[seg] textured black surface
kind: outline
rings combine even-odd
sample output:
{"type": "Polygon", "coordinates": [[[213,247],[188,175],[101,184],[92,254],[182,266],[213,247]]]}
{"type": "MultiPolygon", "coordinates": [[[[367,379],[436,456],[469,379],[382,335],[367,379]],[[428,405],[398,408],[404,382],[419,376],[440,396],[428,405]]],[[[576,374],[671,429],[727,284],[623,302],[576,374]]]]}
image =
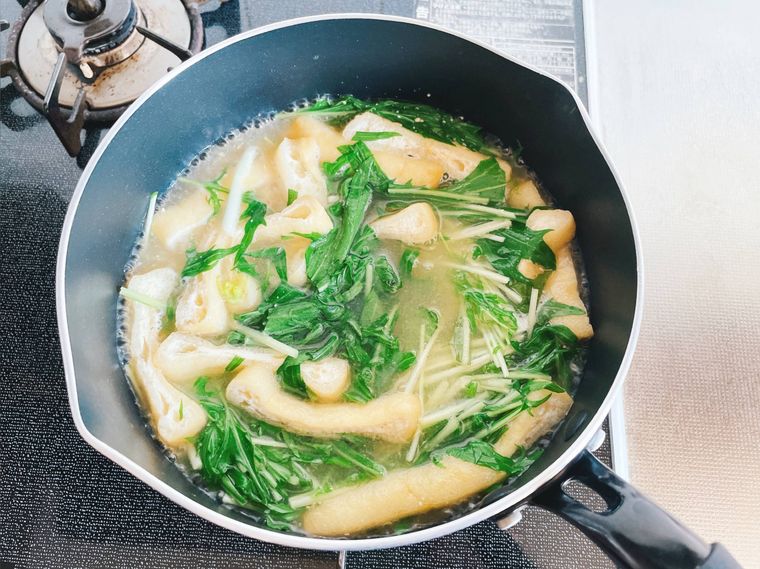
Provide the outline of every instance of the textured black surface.
{"type": "MultiPolygon", "coordinates": [[[[69,413],[55,322],[54,277],[58,237],[68,201],[86,158],[93,149],[99,133],[92,130],[82,159],[68,159],[48,125],[2,81],[0,87],[0,327],[0,561],[26,568],[51,567],[225,567],[335,567],[335,554],[299,551],[269,545],[241,537],[210,524],[176,506],[91,449],[77,434],[69,413]]],[[[430,543],[393,550],[349,554],[348,567],[541,567],[584,568],[611,566],[588,540],[564,522],[541,510],[529,508],[522,523],[506,534],[489,521],[430,543]]],[[[237,3],[229,1],[218,13],[204,15],[213,42],[238,31],[237,3]]],[[[331,2],[331,10],[392,11],[406,15],[407,3],[359,2],[331,2]]],[[[273,13],[267,20],[305,13],[289,2],[261,4],[273,13]]],[[[0,17],[12,20],[19,11],[13,0],[0,0],[0,17]]],[[[606,446],[598,454],[609,460],[606,446]]]]}

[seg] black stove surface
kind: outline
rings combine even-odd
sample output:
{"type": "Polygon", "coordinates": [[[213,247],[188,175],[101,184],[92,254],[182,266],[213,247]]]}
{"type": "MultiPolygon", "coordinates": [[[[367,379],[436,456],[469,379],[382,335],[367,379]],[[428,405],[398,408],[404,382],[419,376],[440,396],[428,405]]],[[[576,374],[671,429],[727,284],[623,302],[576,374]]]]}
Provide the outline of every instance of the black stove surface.
{"type": "MultiPolygon", "coordinates": [[[[245,538],[211,524],[173,504],[89,447],[79,436],[70,416],[57,334],[54,297],[55,259],[63,218],[78,177],[104,131],[89,128],[80,158],[70,159],[45,120],[20,97],[6,78],[0,85],[0,370],[0,568],[119,568],[198,567],[325,568],[337,566],[337,554],[288,549],[245,538]]],[[[398,549],[348,554],[347,567],[388,568],[496,567],[590,569],[612,565],[586,537],[563,521],[537,508],[527,507],[522,522],[508,531],[501,531],[492,520],[427,543],[398,549]]],[[[218,5],[213,0],[202,7],[207,46],[243,30],[278,20],[317,13],[344,12],[381,12],[450,23],[462,10],[488,16],[488,10],[502,10],[505,20],[530,17],[530,11],[551,7],[564,18],[565,29],[557,31],[555,15],[547,16],[548,34],[569,34],[569,43],[580,38],[580,50],[557,55],[553,61],[584,95],[581,5],[547,0],[480,0],[464,3],[451,0],[324,0],[318,3],[276,0],[232,0],[218,5]]],[[[14,22],[22,9],[14,0],[0,0],[0,18],[14,22]]],[[[609,463],[609,447],[605,445],[596,454],[609,463]]],[[[473,24],[472,16],[462,12],[463,29],[473,24]]],[[[0,57],[4,55],[6,38],[3,33],[0,57]]]]}

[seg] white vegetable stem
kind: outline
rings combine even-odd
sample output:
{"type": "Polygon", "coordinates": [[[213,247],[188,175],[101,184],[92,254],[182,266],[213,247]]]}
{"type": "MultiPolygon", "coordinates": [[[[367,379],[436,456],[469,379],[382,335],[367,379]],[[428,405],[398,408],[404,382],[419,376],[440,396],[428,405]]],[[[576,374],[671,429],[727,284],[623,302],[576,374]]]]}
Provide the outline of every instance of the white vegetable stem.
{"type": "Polygon", "coordinates": [[[450,241],[454,241],[474,238],[488,234],[493,231],[506,228],[511,225],[511,221],[507,220],[501,220],[499,221],[495,221],[483,223],[471,226],[451,234],[448,237],[450,241]]]}
{"type": "Polygon", "coordinates": [[[404,391],[408,393],[412,391],[415,387],[419,378],[421,375],[428,357],[440,330],[436,329],[431,336],[428,342],[422,351],[414,367],[404,388],[404,391]]]}
{"type": "Polygon", "coordinates": [[[236,322],[232,327],[235,330],[245,335],[257,344],[272,348],[274,350],[284,355],[296,358],[299,354],[298,350],[279,341],[264,333],[242,325],[236,322]]]}
{"type": "Polygon", "coordinates": [[[513,212],[507,211],[501,209],[475,204],[466,204],[466,205],[457,206],[465,209],[489,214],[496,217],[502,217],[510,219],[514,219],[518,216],[513,212]]]}
{"type": "Polygon", "coordinates": [[[415,433],[409,448],[405,457],[406,462],[413,462],[416,457],[420,439],[421,435],[421,429],[419,426],[415,432],[415,433]]]}
{"type": "Polygon", "coordinates": [[[163,310],[167,307],[165,303],[148,295],[132,290],[126,287],[121,287],[119,292],[121,296],[132,301],[138,302],[145,305],[158,310],[163,310]]]}
{"type": "Polygon", "coordinates": [[[530,298],[529,305],[529,309],[527,319],[527,334],[529,338],[536,323],[536,317],[538,297],[539,290],[536,288],[532,288],[530,298]]]}
{"type": "Polygon", "coordinates": [[[143,232],[143,247],[147,244],[150,234],[152,226],[158,194],[158,192],[151,192],[149,200],[148,209],[146,215],[143,232]]]}
{"type": "Polygon", "coordinates": [[[486,353],[472,359],[470,365],[465,365],[457,366],[435,373],[426,376],[425,383],[428,385],[435,383],[442,380],[451,378],[461,374],[476,370],[491,361],[491,354],[486,353]]]}
{"type": "Polygon", "coordinates": [[[224,216],[222,222],[222,228],[225,234],[232,236],[236,233],[238,222],[241,215],[244,186],[251,169],[253,162],[259,153],[257,147],[249,147],[244,153],[237,165],[226,202],[224,216]]]}
{"type": "Polygon", "coordinates": [[[485,396],[481,395],[476,398],[464,400],[441,409],[435,411],[425,415],[420,419],[420,424],[423,429],[427,428],[443,420],[446,420],[469,408],[474,407],[485,400],[485,396]]]}
{"type": "Polygon", "coordinates": [[[497,272],[489,270],[484,267],[477,265],[450,263],[446,262],[444,266],[454,269],[478,275],[500,284],[506,284],[510,282],[509,278],[497,272]]]}
{"type": "Polygon", "coordinates": [[[428,196],[449,199],[456,201],[464,201],[479,204],[488,204],[488,198],[477,196],[472,196],[464,194],[460,194],[438,190],[421,189],[413,188],[390,188],[387,192],[391,195],[411,195],[428,196]]]}

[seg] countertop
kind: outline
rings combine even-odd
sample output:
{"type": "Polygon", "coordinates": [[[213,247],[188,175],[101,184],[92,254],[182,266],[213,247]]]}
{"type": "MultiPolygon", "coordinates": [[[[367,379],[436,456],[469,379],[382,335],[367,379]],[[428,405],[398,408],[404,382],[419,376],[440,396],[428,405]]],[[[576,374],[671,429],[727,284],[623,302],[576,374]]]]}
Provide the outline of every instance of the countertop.
{"type": "Polygon", "coordinates": [[[598,96],[590,103],[605,142],[629,195],[642,237],[645,278],[645,305],[643,323],[634,362],[624,389],[631,479],[638,487],[709,541],[722,541],[746,568],[760,568],[760,487],[757,483],[760,464],[760,298],[755,288],[760,276],[760,184],[757,173],[760,132],[760,43],[758,39],[759,3],[737,1],[652,1],[598,0],[586,4],[586,27],[595,62],[589,64],[590,92],[598,96]]]}

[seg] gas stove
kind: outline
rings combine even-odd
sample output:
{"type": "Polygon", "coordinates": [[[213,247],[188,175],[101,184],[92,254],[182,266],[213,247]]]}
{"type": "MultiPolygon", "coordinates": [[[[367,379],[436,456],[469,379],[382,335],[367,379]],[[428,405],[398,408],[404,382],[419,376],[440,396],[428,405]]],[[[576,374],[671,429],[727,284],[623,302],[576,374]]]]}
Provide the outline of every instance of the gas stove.
{"type": "Polygon", "coordinates": [[[182,0],[30,0],[9,33],[7,57],[0,62],[0,75],[9,77],[22,97],[45,116],[68,153],[74,157],[80,152],[82,131],[88,125],[109,125],[147,88],[176,65],[199,51],[203,43],[203,28],[196,5],[182,0]]]}
{"type": "MultiPolygon", "coordinates": [[[[197,50],[250,28],[290,18],[328,12],[377,12],[417,18],[457,29],[559,76],[585,99],[586,81],[581,0],[323,0],[319,3],[296,0],[212,0],[198,5],[183,0],[31,0],[22,7],[13,0],[0,0],[0,17],[14,23],[0,34],[0,251],[0,330],[0,358],[3,362],[4,381],[0,382],[0,414],[3,418],[3,443],[0,447],[0,464],[16,465],[0,471],[0,568],[7,562],[22,567],[191,567],[334,568],[338,557],[329,553],[290,550],[250,540],[209,524],[168,501],[94,451],[80,438],[71,421],[57,346],[53,285],[57,244],[66,207],[81,172],[105,130],[146,87],[197,50]],[[15,386],[30,383],[33,397],[28,398],[15,386]]],[[[483,523],[434,541],[394,550],[350,553],[344,560],[347,567],[385,568],[500,567],[585,569],[611,568],[611,563],[588,539],[561,519],[531,506],[516,515],[483,523]]],[[[614,432],[595,453],[609,464],[614,432]]]]}

